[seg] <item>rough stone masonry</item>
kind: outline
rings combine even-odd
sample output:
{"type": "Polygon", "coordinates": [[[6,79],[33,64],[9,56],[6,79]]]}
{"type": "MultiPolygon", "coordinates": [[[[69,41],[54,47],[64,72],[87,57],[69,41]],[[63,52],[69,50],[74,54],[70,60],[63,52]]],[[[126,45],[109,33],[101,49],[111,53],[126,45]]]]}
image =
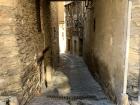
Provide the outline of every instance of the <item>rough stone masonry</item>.
{"type": "MultiPolygon", "coordinates": [[[[37,65],[37,58],[39,53],[43,51],[43,50],[47,45],[44,44],[45,41],[50,41],[44,39],[44,36],[47,36],[48,34],[42,32],[41,22],[40,5],[40,0],[0,0],[0,95],[3,96],[17,96],[20,103],[20,105],[24,104],[36,94],[38,94],[40,89],[39,85],[39,81],[40,77],[39,76],[40,72],[37,65]]],[[[51,27],[49,28],[55,27],[56,31],[54,37],[55,35],[54,40],[59,41],[55,38],[59,38],[57,36],[57,24],[50,25],[54,22],[52,22],[49,19],[48,23],[51,27]]],[[[46,4],[46,6],[51,6],[52,10],[56,10],[57,8],[56,4],[46,4]]],[[[57,54],[55,55],[53,56],[58,56],[58,54],[56,51],[58,51],[58,47],[52,47],[57,49],[57,50],[51,50],[56,52],[57,54]]],[[[53,18],[53,21],[55,20],[57,23],[57,18],[53,18]]],[[[58,11],[56,11],[50,11],[54,13],[58,11]]],[[[52,36],[52,32],[51,31],[50,36],[52,36]]],[[[57,16],[56,14],[55,16],[51,16],[53,17],[57,16]]],[[[54,53],[52,52],[52,54],[56,54],[54,53]]]]}

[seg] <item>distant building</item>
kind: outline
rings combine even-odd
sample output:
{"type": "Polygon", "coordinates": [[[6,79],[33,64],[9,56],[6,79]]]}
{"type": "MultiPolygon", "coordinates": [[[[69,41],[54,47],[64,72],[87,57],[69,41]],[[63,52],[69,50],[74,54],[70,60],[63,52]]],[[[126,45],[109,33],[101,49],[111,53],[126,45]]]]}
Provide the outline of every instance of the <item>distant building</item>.
{"type": "Polygon", "coordinates": [[[82,55],[83,49],[83,2],[79,1],[75,1],[73,2],[65,3],[66,17],[66,25],[67,41],[67,52],[71,53],[75,55],[82,55]]]}

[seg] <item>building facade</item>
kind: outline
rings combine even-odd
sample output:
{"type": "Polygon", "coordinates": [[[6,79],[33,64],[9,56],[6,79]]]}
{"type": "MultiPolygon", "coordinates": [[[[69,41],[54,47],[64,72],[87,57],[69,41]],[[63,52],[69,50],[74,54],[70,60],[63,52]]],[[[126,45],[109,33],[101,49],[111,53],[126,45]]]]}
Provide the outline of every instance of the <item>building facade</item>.
{"type": "Polygon", "coordinates": [[[84,15],[84,40],[84,53],[83,55],[86,62],[92,73],[101,83],[107,95],[108,94],[109,95],[111,99],[118,102],[120,100],[121,94],[126,93],[131,101],[134,100],[139,100],[140,92],[140,87],[139,85],[140,81],[139,76],[140,78],[140,55],[139,51],[140,39],[139,30],[140,32],[139,23],[140,10],[139,6],[140,2],[139,0],[128,0],[130,1],[125,0],[119,1],[121,0],[114,0],[113,2],[110,0],[106,1],[102,0],[92,0],[88,2],[85,2],[84,15]],[[126,49],[127,47],[128,45],[128,49],[126,49]],[[128,54],[129,56],[126,55],[128,54]]]}
{"type": "Polygon", "coordinates": [[[79,1],[75,1],[77,2],[72,2],[66,3],[65,7],[66,15],[66,26],[67,42],[67,51],[75,55],[79,55],[81,56],[83,52],[83,25],[84,27],[83,22],[83,2],[79,1]]]}

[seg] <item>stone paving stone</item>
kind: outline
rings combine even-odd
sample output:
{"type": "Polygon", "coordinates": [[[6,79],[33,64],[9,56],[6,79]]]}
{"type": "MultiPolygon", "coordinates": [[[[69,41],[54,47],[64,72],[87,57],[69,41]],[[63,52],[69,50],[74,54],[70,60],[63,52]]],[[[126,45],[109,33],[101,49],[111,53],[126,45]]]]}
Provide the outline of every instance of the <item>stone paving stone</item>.
{"type": "Polygon", "coordinates": [[[34,98],[30,103],[30,105],[116,105],[112,103],[107,97],[104,93],[100,85],[94,80],[89,71],[86,65],[81,57],[71,55],[67,54],[64,54],[60,56],[60,63],[56,70],[64,73],[68,78],[70,83],[71,89],[71,93],[65,96],[70,96],[68,97],[75,96],[94,96],[95,98],[79,100],[74,100],[69,101],[63,100],[50,100],[45,96],[48,95],[48,94],[54,96],[52,95],[60,96],[57,94],[54,93],[56,92],[48,93],[47,93],[43,96],[34,98]]]}
{"type": "Polygon", "coordinates": [[[62,100],[54,100],[48,99],[44,96],[39,96],[41,97],[36,97],[32,100],[31,101],[28,105],[70,105],[66,102],[68,101],[62,100]]]}
{"type": "Polygon", "coordinates": [[[57,68],[57,70],[62,72],[66,74],[69,79],[71,88],[71,91],[70,96],[84,96],[88,95],[95,96],[99,99],[102,98],[107,98],[104,94],[99,84],[94,80],[89,71],[86,65],[81,57],[65,54],[62,54],[64,55],[61,55],[60,65],[64,65],[65,66],[61,66],[57,68]]]}

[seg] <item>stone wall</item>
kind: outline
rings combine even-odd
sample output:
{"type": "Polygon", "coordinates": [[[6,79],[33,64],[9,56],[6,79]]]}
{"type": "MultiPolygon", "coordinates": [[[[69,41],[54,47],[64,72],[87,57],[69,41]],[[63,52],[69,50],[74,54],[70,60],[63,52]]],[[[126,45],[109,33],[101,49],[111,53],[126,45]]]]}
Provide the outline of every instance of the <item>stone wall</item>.
{"type": "Polygon", "coordinates": [[[54,66],[57,65],[57,64],[59,60],[59,34],[58,19],[58,2],[57,1],[55,2],[51,2],[51,9],[50,7],[51,13],[51,24],[52,38],[52,46],[53,52],[52,50],[53,56],[53,62],[54,66]]]}
{"type": "Polygon", "coordinates": [[[129,60],[129,65],[128,80],[128,88],[127,93],[128,91],[129,98],[133,100],[133,99],[137,99],[138,97],[138,91],[139,93],[138,84],[139,77],[140,65],[140,17],[139,19],[140,15],[140,1],[138,0],[133,0],[132,3],[132,11],[131,26],[131,31],[130,29],[131,33],[130,40],[130,45],[129,60]]]}
{"type": "Polygon", "coordinates": [[[51,84],[51,79],[54,71],[54,67],[57,65],[59,58],[59,47],[58,40],[59,42],[58,37],[58,19],[57,6],[57,2],[50,2],[45,0],[41,0],[41,18],[42,16],[41,20],[42,32],[44,36],[44,44],[45,48],[49,47],[49,49],[45,54],[45,60],[44,60],[46,76],[45,77],[47,81],[48,85],[47,83],[48,86],[50,82],[51,84]]]}
{"type": "Polygon", "coordinates": [[[41,33],[41,27],[40,16],[39,12],[40,12],[39,8],[40,8],[39,4],[39,0],[18,0],[17,5],[16,21],[16,37],[19,50],[19,55],[22,67],[21,70],[21,77],[22,95],[20,99],[21,105],[24,104],[35,95],[39,92],[39,85],[40,79],[39,77],[40,71],[37,66],[37,58],[39,53],[43,51],[44,47],[43,38],[44,38],[42,34],[41,33]]]}
{"type": "MultiPolygon", "coordinates": [[[[57,14],[57,8],[56,9],[57,4],[55,3],[48,4],[44,5],[48,8],[48,10],[52,9],[53,10],[48,14],[41,15],[40,10],[40,0],[1,0],[0,3],[0,14],[1,12],[0,21],[0,50],[1,48],[0,55],[0,95],[13,96],[17,96],[20,102],[20,105],[26,104],[33,96],[39,94],[40,92],[40,71],[39,67],[40,67],[37,62],[37,59],[40,53],[42,53],[45,48],[49,45],[52,45],[51,39],[54,34],[52,34],[53,27],[55,27],[56,33],[55,32],[56,39],[58,38],[57,29],[58,31],[57,16],[58,15],[52,16],[49,14],[57,14]],[[49,31],[46,26],[44,29],[46,33],[43,32],[42,23],[42,18],[45,18],[45,16],[48,16],[45,21],[48,23],[47,26],[49,25],[51,26],[50,28],[51,32],[49,34],[49,31]],[[51,18],[49,17],[54,17],[53,20],[48,20],[51,18]],[[51,36],[50,40],[46,39],[51,36]],[[51,8],[48,7],[51,6],[51,8]]],[[[53,49],[57,42],[56,42],[53,46],[50,51],[44,54],[48,55],[49,54],[50,59],[49,59],[45,57],[46,62],[47,61],[52,60],[52,56],[55,55],[58,57],[59,52],[57,52],[56,51],[58,51],[58,47],[57,45],[56,50],[53,49]],[[58,53],[54,55],[54,52],[58,53]]]]}
{"type": "Polygon", "coordinates": [[[70,50],[70,53],[72,53],[72,54],[81,56],[83,52],[82,53],[82,48],[83,46],[81,40],[84,40],[82,39],[83,37],[83,2],[81,1],[74,1],[70,3],[66,5],[65,4],[66,18],[66,24],[67,22],[66,27],[67,29],[66,30],[67,36],[67,52],[69,52],[68,50],[70,50]],[[68,49],[69,46],[70,46],[70,48],[68,49]],[[68,44],[71,44],[69,45],[68,44]]]}
{"type": "Polygon", "coordinates": [[[107,95],[108,94],[109,95],[111,99],[115,101],[119,100],[121,94],[123,90],[123,79],[124,65],[124,61],[125,55],[124,57],[125,51],[126,36],[127,10],[127,0],[100,0],[96,0],[89,9],[86,10],[85,19],[85,34],[83,40],[84,38],[84,58],[90,69],[93,74],[100,82],[102,85],[107,95]]]}
{"type": "Polygon", "coordinates": [[[0,20],[1,24],[1,35],[0,42],[1,42],[0,46],[2,51],[1,52],[1,58],[0,65],[1,63],[0,70],[0,78],[1,83],[0,88],[0,95],[5,96],[9,96],[9,95],[13,96],[17,96],[22,104],[26,103],[27,100],[33,96],[38,87],[38,83],[39,79],[38,76],[38,72],[36,68],[36,63],[35,58],[41,45],[41,37],[39,32],[38,34],[37,24],[36,9],[35,0],[11,0],[10,2],[7,0],[2,0],[0,3],[1,3],[0,8],[1,15],[2,15],[0,20]]]}
{"type": "Polygon", "coordinates": [[[1,0],[0,3],[0,95],[14,95],[18,93],[22,90],[20,82],[20,71],[22,67],[21,64],[20,58],[18,52],[19,48],[18,47],[16,35],[16,18],[16,14],[17,10],[16,8],[17,0],[9,0],[11,1],[5,0],[1,0]]]}

